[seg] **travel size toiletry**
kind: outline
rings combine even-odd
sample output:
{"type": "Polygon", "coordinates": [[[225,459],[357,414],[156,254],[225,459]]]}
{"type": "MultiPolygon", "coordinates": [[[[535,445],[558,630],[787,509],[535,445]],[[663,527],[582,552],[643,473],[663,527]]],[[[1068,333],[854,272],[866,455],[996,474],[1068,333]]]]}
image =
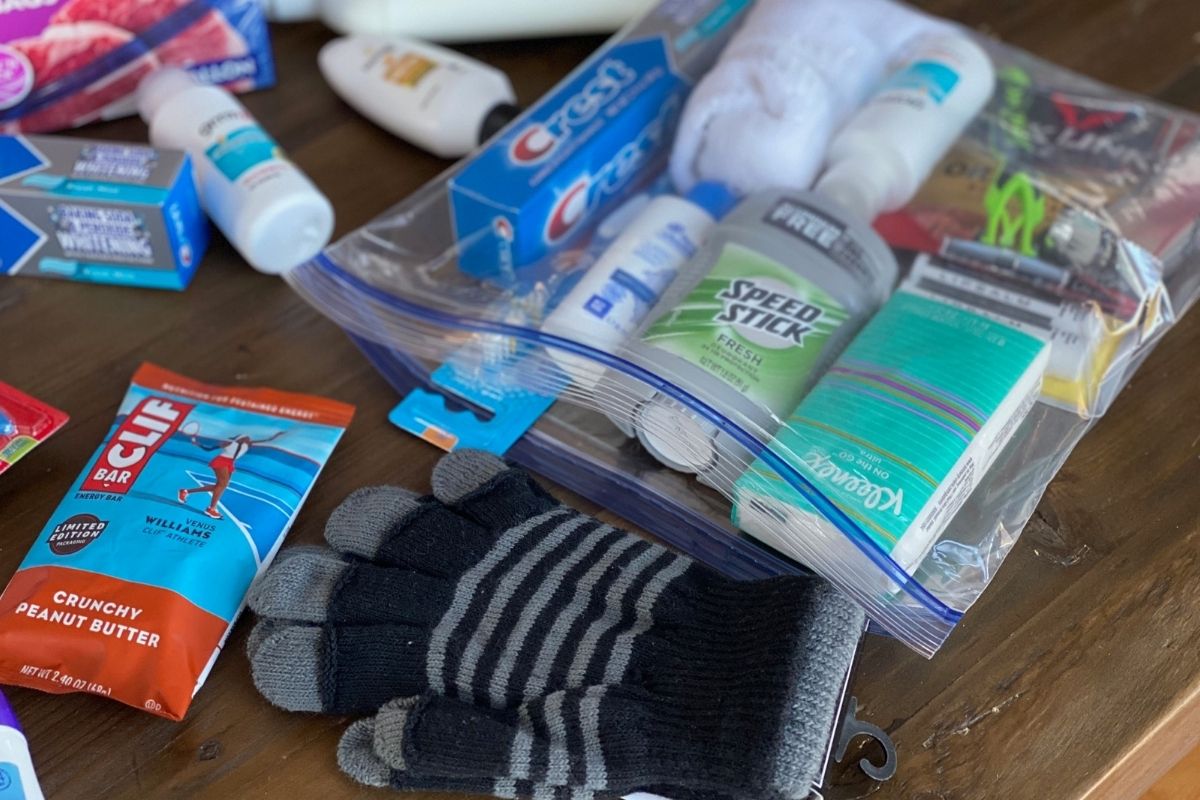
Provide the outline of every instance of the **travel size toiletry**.
{"type": "Polygon", "coordinates": [[[139,112],[150,127],[150,140],[157,145],[187,150],[192,157],[202,205],[221,231],[256,270],[276,275],[295,267],[318,254],[333,234],[334,208],[308,177],[287,159],[279,146],[264,130],[237,99],[220,87],[203,85],[184,70],[170,69],[154,73],[139,86],[139,112]]]}
{"type": "Polygon", "coordinates": [[[449,204],[460,270],[475,278],[509,280],[514,269],[529,265],[578,241],[578,234],[630,194],[666,156],[680,111],[693,82],[709,68],[739,16],[732,0],[703,0],[681,19],[651,16],[631,27],[619,42],[601,49],[534,105],[510,129],[468,159],[448,182],[449,204]]]}
{"type": "MultiPolygon", "coordinates": [[[[695,254],[706,239],[714,223],[734,205],[736,198],[720,183],[698,183],[684,198],[663,194],[650,201],[547,318],[542,326],[544,332],[589,345],[605,352],[614,352],[635,330],[676,277],[682,265],[695,254]]],[[[556,348],[548,348],[548,352],[578,386],[593,387],[603,373],[604,366],[556,348]]]]}
{"type": "MultiPolygon", "coordinates": [[[[862,531],[910,575],[916,569],[1037,401],[1050,348],[1044,339],[969,310],[901,289],[887,302],[792,413],[770,447],[861,527],[862,531]]],[[[734,522],[743,530],[787,554],[797,555],[797,539],[816,536],[832,547],[853,548],[852,543],[761,458],[735,484],[734,522]]]]}
{"type": "MultiPolygon", "coordinates": [[[[864,222],[849,216],[838,206],[810,192],[759,193],[743,201],[711,233],[708,243],[687,266],[629,349],[639,363],[710,403],[729,409],[764,436],[773,435],[778,420],[789,412],[866,319],[883,303],[896,282],[897,266],[890,250],[864,222]]],[[[642,398],[630,421],[615,420],[621,428],[633,427],[649,452],[668,466],[720,484],[730,465],[722,463],[736,446],[708,422],[679,407],[675,401],[641,384],[627,387],[642,398]]]]}
{"type": "Polygon", "coordinates": [[[832,139],[826,157],[826,170],[814,188],[865,219],[872,220],[879,214],[899,208],[911,199],[937,162],[942,158],[991,96],[996,81],[990,57],[967,36],[956,32],[930,34],[919,40],[906,65],[894,73],[832,139]]]}
{"type": "Polygon", "coordinates": [[[318,60],[323,77],[348,104],[384,129],[436,155],[455,159],[469,152],[497,132],[519,113],[513,89],[505,73],[449,49],[411,39],[361,35],[334,39],[321,49],[318,60]]]}

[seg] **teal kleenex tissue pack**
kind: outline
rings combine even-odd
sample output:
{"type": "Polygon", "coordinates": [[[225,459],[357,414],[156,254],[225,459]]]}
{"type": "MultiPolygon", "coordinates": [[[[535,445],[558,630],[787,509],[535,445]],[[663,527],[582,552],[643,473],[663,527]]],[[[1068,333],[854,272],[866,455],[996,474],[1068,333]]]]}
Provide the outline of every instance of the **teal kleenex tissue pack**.
{"type": "MultiPolygon", "coordinates": [[[[907,571],[919,564],[1038,399],[1049,348],[1043,340],[973,312],[909,290],[895,293],[794,411],[772,445],[907,571]]],[[[797,550],[781,537],[819,536],[844,543],[844,537],[773,469],[759,460],[736,482],[734,520],[743,530],[787,552],[797,550]]]]}

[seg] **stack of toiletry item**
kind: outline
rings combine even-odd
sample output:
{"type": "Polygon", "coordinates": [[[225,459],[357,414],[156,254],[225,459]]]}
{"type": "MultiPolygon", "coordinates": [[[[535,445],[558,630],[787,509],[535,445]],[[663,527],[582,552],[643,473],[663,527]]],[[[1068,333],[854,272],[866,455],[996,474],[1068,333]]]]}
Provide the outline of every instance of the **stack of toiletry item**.
{"type": "MultiPolygon", "coordinates": [[[[1098,383],[1101,409],[1173,318],[1172,305],[1192,300],[1194,280],[1165,284],[1161,266],[1137,239],[1179,242],[1180,233],[1159,228],[1160,208],[1192,224],[1200,199],[1187,149],[1200,127],[1191,115],[1083,81],[1015,49],[881,0],[793,3],[766,0],[736,8],[719,0],[698,0],[687,12],[669,2],[606,45],[548,95],[438,182],[285,276],[298,291],[348,329],[398,390],[421,396],[421,416],[395,417],[408,430],[442,444],[496,434],[510,455],[733,575],[747,578],[796,570],[796,558],[852,595],[874,619],[919,652],[932,655],[990,581],[1047,483],[1090,422],[1082,410],[1040,401],[1023,414],[1043,357],[989,346],[1052,339],[1040,400],[1061,381],[1098,383]],[[902,409],[919,425],[933,425],[925,455],[883,440],[890,455],[912,461],[923,484],[893,494],[877,472],[855,473],[846,458],[807,473],[789,433],[803,418],[848,434],[833,414],[848,407],[878,418],[902,409]],[[871,309],[913,318],[926,308],[928,337],[907,347],[1012,361],[986,396],[974,396],[898,351],[860,354],[855,344],[879,339],[871,309]],[[605,257],[613,238],[593,235],[612,210],[644,192],[680,202],[699,181],[717,182],[742,199],[725,217],[667,238],[668,216],[693,217],[681,209],[653,217],[605,257]],[[1118,142],[1153,167],[1129,182],[1130,169],[1074,151],[1063,127],[1076,109],[1117,108],[1123,101],[1136,110],[1106,125],[1095,140],[1118,142]],[[743,525],[781,550],[740,538],[728,520],[737,485],[749,467],[776,472],[779,508],[743,525]],[[1090,297],[1123,326],[1119,349],[1088,341],[1095,333],[1090,297]],[[761,364],[790,370],[777,382],[795,393],[762,402],[761,364]],[[909,519],[880,520],[855,508],[863,497],[909,519]],[[1090,214],[1078,191],[1101,180],[1104,206],[1090,214]],[[771,256],[746,239],[793,240],[784,256],[771,256]],[[665,290],[645,279],[660,262],[677,277],[665,290]],[[957,173],[963,146],[991,154],[957,173]],[[1129,138],[1143,119],[1167,137],[1129,138]],[[904,205],[933,167],[938,170],[914,205],[904,205]],[[745,36],[716,57],[740,22],[745,36]],[[1092,366],[1072,371],[1071,346],[1092,366]],[[673,139],[672,186],[662,169],[673,139]],[[888,300],[912,263],[913,279],[888,300]],[[686,326],[709,327],[707,344],[686,326]],[[973,343],[950,323],[985,337],[973,343]],[[867,369],[838,360],[859,354],[867,369]],[[659,461],[699,473],[699,482],[659,461]],[[808,505],[830,522],[813,525],[808,505]],[[863,263],[835,248],[838,237],[863,263]],[[985,248],[1020,256],[1007,262],[985,248]]],[[[884,454],[858,455],[848,446],[836,455],[869,464],[884,454]]],[[[739,523],[767,505],[738,502],[739,523]]],[[[880,466],[889,478],[916,474],[880,466]]]]}
{"type": "MultiPolygon", "coordinates": [[[[834,137],[826,157],[827,166],[812,192],[758,193],[718,228],[710,247],[684,267],[681,276],[624,355],[645,368],[674,381],[709,404],[732,410],[756,433],[769,438],[868,318],[884,303],[894,287],[899,273],[890,249],[867,224],[879,214],[902,206],[987,100],[995,81],[991,63],[980,47],[959,33],[925,33],[912,46],[907,60],[834,137]]],[[[623,379],[618,372],[606,392],[636,399],[623,403],[614,420],[624,432],[635,435],[655,458],[673,469],[697,473],[704,482],[728,491],[746,464],[747,451],[707,421],[643,383],[623,379]]],[[[721,61],[737,59],[740,32],[721,61]]],[[[688,123],[693,97],[680,124],[688,123]]]]}
{"type": "MultiPolygon", "coordinates": [[[[699,182],[682,198],[665,193],[650,201],[559,304],[542,325],[542,331],[568,340],[583,341],[606,352],[617,352],[674,283],[681,268],[694,257],[707,240],[714,225],[737,201],[721,183],[699,182]]],[[[594,388],[604,369],[592,361],[559,349],[548,351],[577,386],[594,388]]]]}
{"type": "Polygon", "coordinates": [[[209,243],[210,229],[198,198],[191,157],[179,150],[133,143],[39,135],[0,136],[0,274],[183,291],[190,283],[209,243]]]}
{"type": "Polygon", "coordinates": [[[520,114],[509,78],[497,69],[443,47],[407,38],[360,35],[335,39],[324,46],[318,55],[321,72],[334,91],[357,111],[390,132],[434,154],[446,158],[458,158],[472,151],[520,114]]]}

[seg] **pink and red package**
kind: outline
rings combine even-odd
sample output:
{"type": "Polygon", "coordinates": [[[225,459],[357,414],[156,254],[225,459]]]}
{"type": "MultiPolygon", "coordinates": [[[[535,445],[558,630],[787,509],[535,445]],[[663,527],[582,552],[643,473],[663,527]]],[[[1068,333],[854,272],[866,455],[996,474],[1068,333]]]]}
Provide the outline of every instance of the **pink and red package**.
{"type": "Polygon", "coordinates": [[[162,66],[186,67],[203,80],[242,92],[274,84],[274,69],[266,23],[259,0],[0,0],[0,133],[45,132],[75,127],[97,120],[125,116],[135,112],[135,89],[146,75],[162,66]]]}
{"type": "Polygon", "coordinates": [[[4,382],[0,382],[0,473],[4,472],[18,460],[61,428],[68,420],[68,415],[18,390],[4,382]]]}

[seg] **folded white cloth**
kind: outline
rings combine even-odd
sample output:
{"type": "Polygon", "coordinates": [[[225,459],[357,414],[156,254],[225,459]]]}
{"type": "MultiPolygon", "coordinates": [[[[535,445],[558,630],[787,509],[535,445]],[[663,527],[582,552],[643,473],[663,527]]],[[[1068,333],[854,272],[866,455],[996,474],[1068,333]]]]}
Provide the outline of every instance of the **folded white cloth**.
{"type": "Polygon", "coordinates": [[[684,193],[699,180],[718,180],[742,195],[770,188],[807,189],[816,177],[832,135],[865,100],[912,41],[929,32],[951,28],[949,24],[890,0],[758,0],[712,70],[703,78],[691,94],[678,127],[671,160],[671,174],[678,190],[684,193]]]}

